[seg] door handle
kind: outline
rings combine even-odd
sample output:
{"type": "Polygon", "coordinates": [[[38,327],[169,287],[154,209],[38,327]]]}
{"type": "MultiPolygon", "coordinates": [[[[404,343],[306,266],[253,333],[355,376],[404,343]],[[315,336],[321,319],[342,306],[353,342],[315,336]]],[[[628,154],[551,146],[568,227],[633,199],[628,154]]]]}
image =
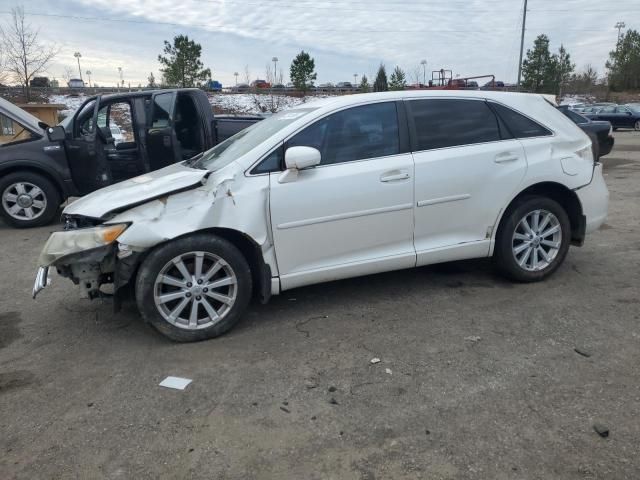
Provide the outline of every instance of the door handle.
{"type": "Polygon", "coordinates": [[[500,154],[499,154],[494,158],[494,162],[499,164],[502,163],[507,163],[511,162],[516,161],[520,158],[518,155],[514,154],[511,152],[505,152],[500,154]]]}
{"type": "Polygon", "coordinates": [[[404,171],[399,171],[395,171],[389,172],[381,175],[380,181],[385,183],[390,182],[408,179],[410,176],[408,172],[404,171]]]}

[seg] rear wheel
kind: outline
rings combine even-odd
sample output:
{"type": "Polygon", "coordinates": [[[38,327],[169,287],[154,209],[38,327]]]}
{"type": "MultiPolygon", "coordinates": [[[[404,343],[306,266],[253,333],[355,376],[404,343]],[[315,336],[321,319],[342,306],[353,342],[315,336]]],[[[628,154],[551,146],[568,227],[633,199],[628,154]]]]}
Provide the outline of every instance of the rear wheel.
{"type": "Polygon", "coordinates": [[[634,125],[634,129],[637,131],[640,131],[640,120],[637,120],[634,125]]]}
{"type": "Polygon", "coordinates": [[[570,243],[571,231],[569,218],[562,206],[550,198],[536,196],[523,198],[521,202],[507,212],[505,217],[501,223],[496,240],[494,257],[501,272],[514,280],[524,282],[532,282],[544,279],[556,270],[565,259],[570,243]]]}
{"type": "Polygon", "coordinates": [[[178,239],[164,245],[155,250],[146,258],[139,271],[136,284],[136,296],[138,307],[144,318],[163,334],[176,341],[186,342],[213,338],[226,332],[238,322],[250,299],[252,286],[250,269],[244,257],[234,245],[222,238],[206,233],[178,239]]]}
{"type": "Polygon", "coordinates": [[[39,174],[25,171],[26,172],[15,172],[7,175],[0,180],[0,186],[1,204],[0,213],[7,223],[18,228],[34,227],[49,224],[57,214],[61,201],[60,194],[51,181],[39,174]]]}

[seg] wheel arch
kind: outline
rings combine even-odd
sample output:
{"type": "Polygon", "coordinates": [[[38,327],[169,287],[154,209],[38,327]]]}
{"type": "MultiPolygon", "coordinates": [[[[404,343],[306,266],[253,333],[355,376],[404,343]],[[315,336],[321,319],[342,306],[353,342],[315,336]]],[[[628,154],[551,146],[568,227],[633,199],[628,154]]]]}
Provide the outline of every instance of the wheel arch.
{"type": "Polygon", "coordinates": [[[571,244],[580,246],[584,243],[586,224],[586,220],[584,216],[581,203],[576,193],[564,185],[556,182],[547,181],[534,184],[529,186],[515,195],[506,208],[502,210],[495,225],[492,245],[494,244],[506,217],[508,212],[514,209],[524,198],[535,195],[550,198],[559,203],[565,210],[569,218],[571,226],[571,244]]]}
{"type": "Polygon", "coordinates": [[[62,203],[69,197],[69,193],[65,187],[64,183],[58,175],[46,168],[40,166],[36,166],[29,163],[17,162],[0,165],[0,175],[5,176],[13,173],[22,172],[22,171],[40,175],[44,177],[52,183],[60,196],[62,203]]]}

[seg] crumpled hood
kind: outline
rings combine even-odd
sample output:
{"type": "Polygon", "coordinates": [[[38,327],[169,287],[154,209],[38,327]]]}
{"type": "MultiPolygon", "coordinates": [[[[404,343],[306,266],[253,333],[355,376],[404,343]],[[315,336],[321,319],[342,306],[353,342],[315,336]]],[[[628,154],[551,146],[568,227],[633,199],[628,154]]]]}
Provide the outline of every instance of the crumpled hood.
{"type": "Polygon", "coordinates": [[[205,170],[189,168],[180,164],[174,164],[162,169],[152,172],[100,189],[73,202],[64,209],[63,214],[84,216],[94,218],[101,218],[109,213],[138,205],[162,196],[200,185],[203,179],[209,172],[205,170]]]}

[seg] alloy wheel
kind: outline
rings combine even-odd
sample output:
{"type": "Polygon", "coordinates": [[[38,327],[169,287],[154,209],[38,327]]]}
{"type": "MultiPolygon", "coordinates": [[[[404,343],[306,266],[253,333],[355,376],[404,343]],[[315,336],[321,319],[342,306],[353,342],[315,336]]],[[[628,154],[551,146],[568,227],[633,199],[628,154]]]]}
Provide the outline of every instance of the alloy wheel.
{"type": "Polygon", "coordinates": [[[172,259],[161,269],[156,278],[154,286],[154,302],[159,312],[166,321],[179,328],[190,330],[207,328],[221,321],[231,310],[235,302],[238,289],[238,280],[231,266],[220,257],[208,252],[196,251],[182,254],[172,259]]]}
{"type": "Polygon", "coordinates": [[[546,210],[539,209],[528,213],[517,223],[512,239],[512,252],[516,261],[521,268],[528,271],[540,271],[549,266],[557,256],[562,243],[562,230],[558,218],[552,213],[546,210]]]}
{"type": "Polygon", "coordinates": [[[44,212],[47,206],[47,199],[43,190],[35,184],[28,182],[17,182],[8,186],[2,194],[2,205],[5,211],[13,218],[20,220],[33,220],[41,216],[44,212]]]}

